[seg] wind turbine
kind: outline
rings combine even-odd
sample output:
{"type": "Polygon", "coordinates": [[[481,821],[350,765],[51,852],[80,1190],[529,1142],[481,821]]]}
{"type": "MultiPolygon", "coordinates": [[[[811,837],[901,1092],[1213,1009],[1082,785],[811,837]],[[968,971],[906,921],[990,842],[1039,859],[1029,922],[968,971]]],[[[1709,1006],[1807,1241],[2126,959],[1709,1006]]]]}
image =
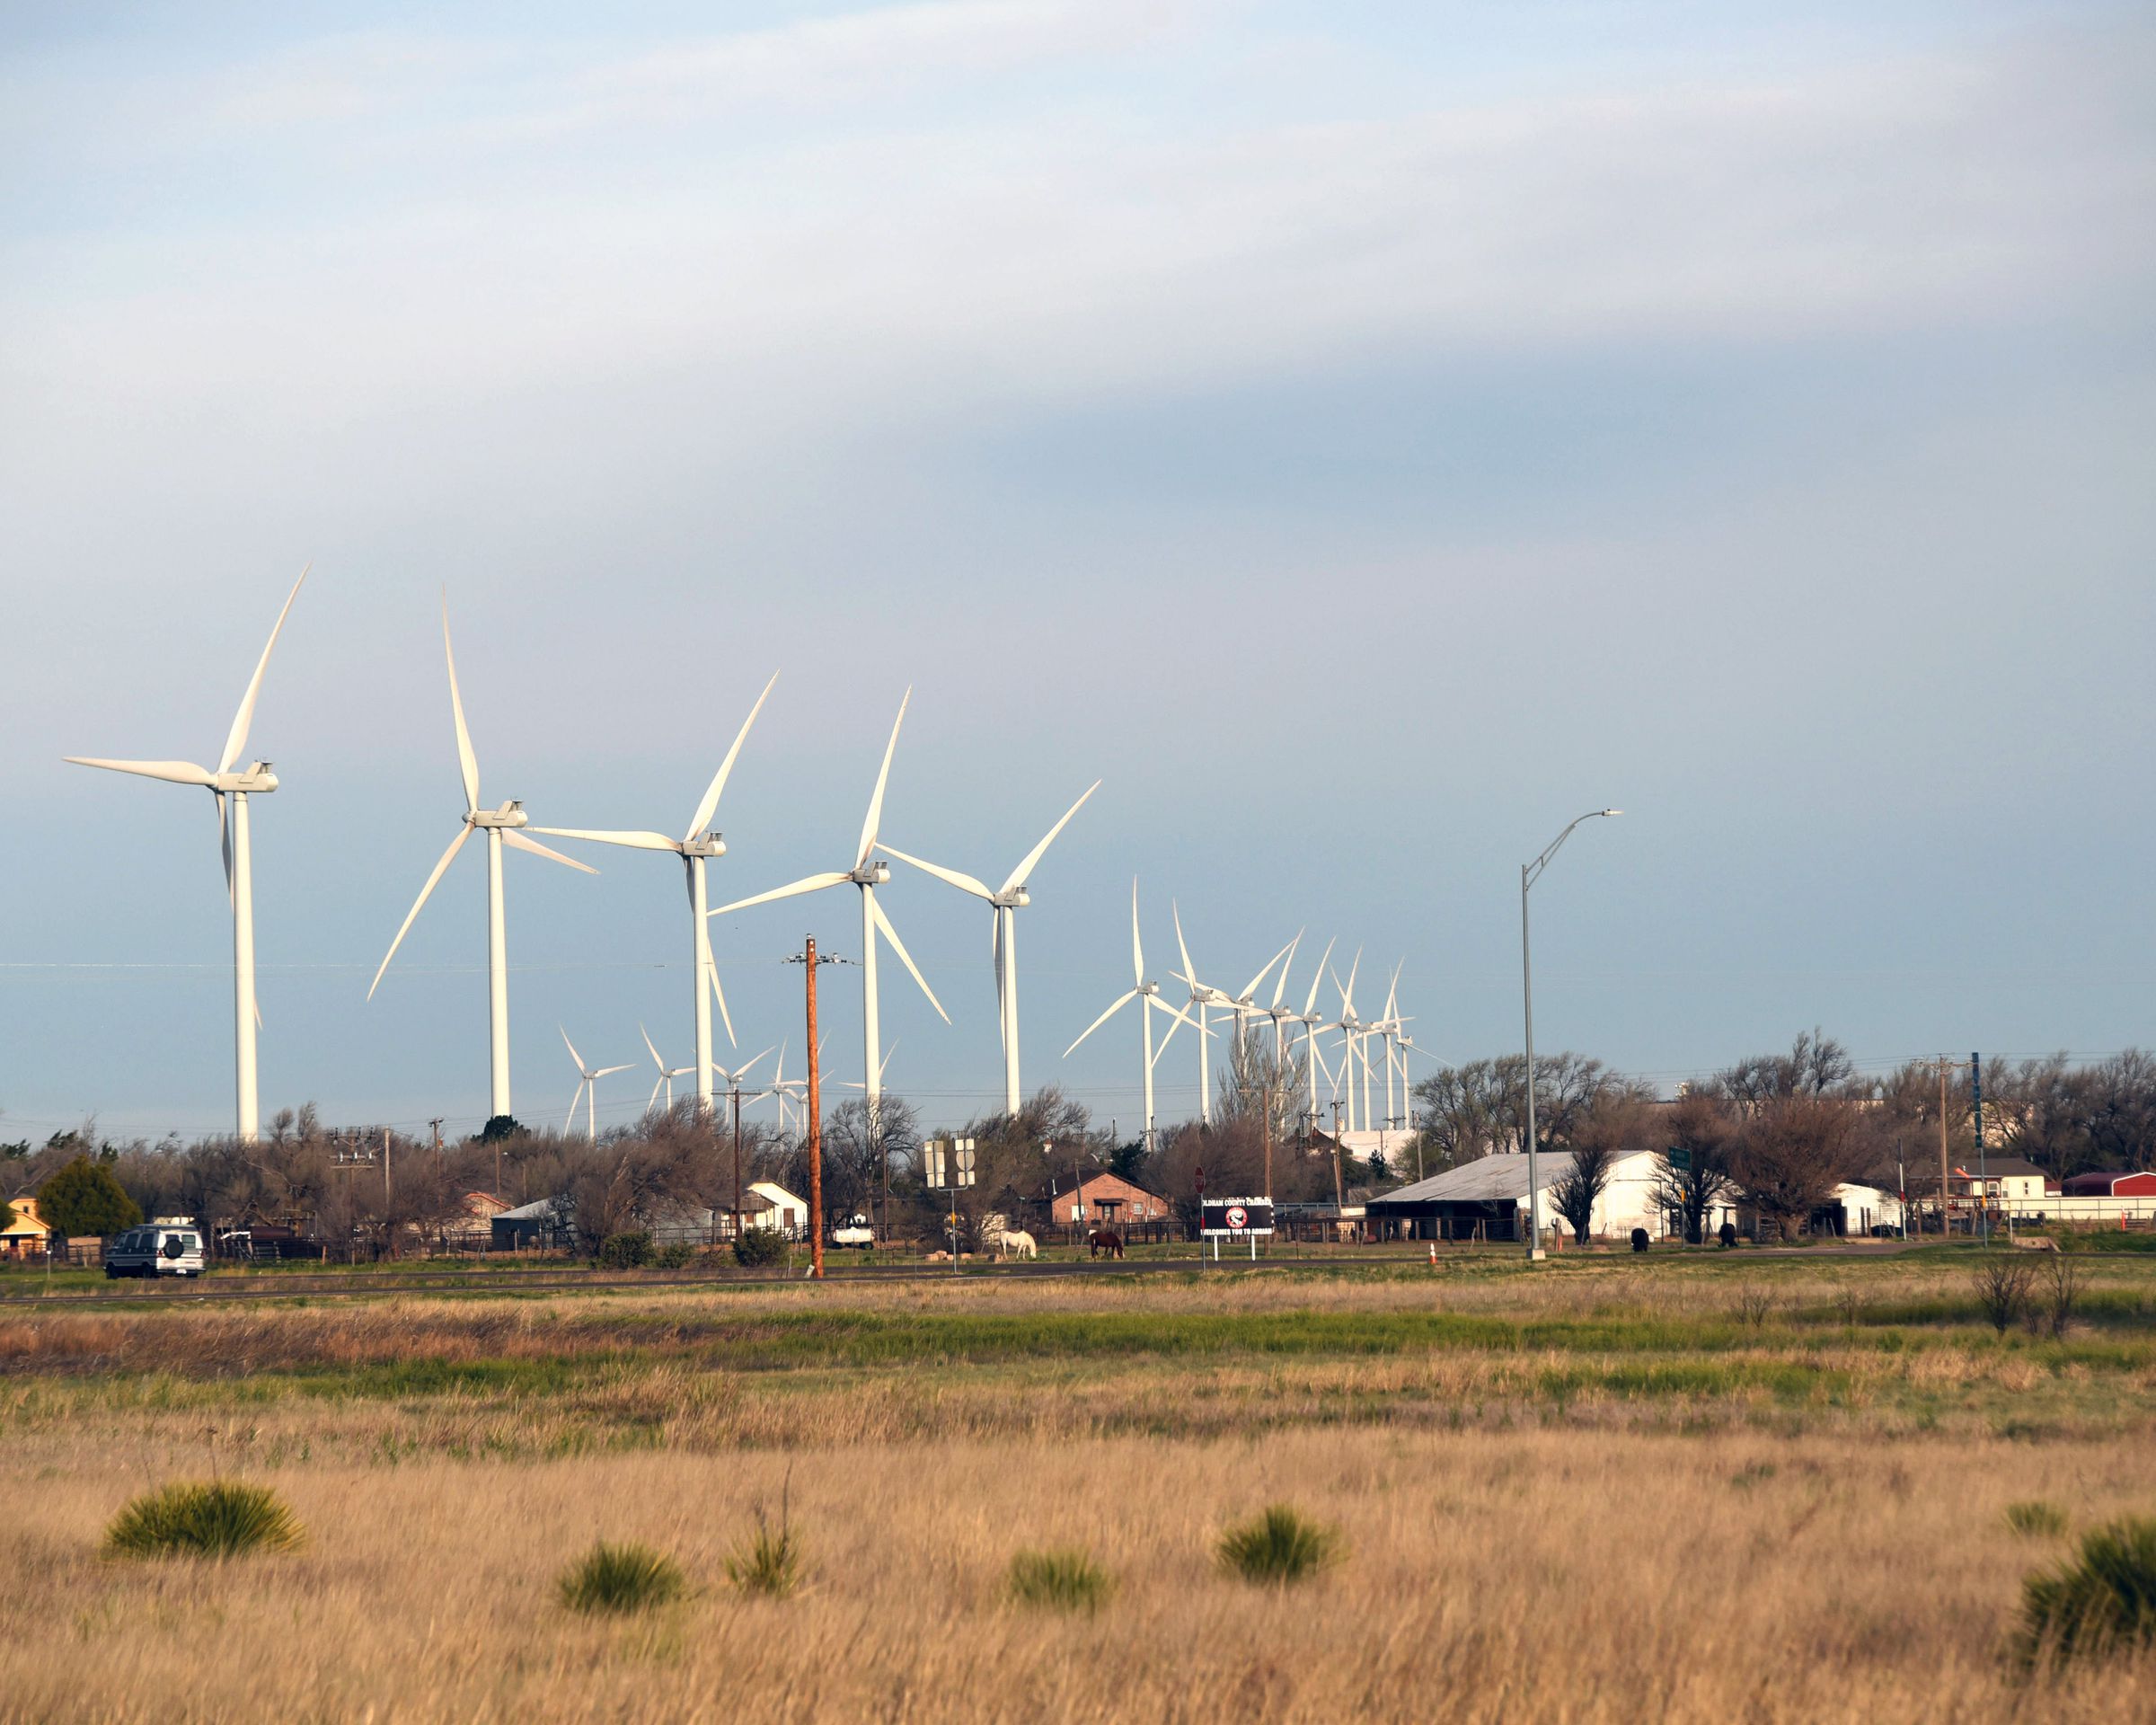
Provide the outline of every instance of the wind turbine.
{"type": "Polygon", "coordinates": [[[817,873],[723,907],[708,914],[714,916],[851,882],[860,889],[862,927],[863,1025],[865,1101],[872,1116],[879,1110],[882,1066],[879,1047],[878,975],[878,934],[887,941],[946,1024],[950,1021],[875,898],[875,889],[891,879],[888,865],[876,857],[881,810],[892,757],[912,692],[907,688],[888,742],[851,870],[817,873]]]}
{"type": "MultiPolygon", "coordinates": [[[[1343,986],[1335,972],[1332,978],[1341,997],[1341,1017],[1335,1027],[1342,1031],[1346,1038],[1342,1075],[1346,1092],[1348,1130],[1357,1130],[1355,1083],[1356,1058],[1361,1047],[1361,1038],[1366,1028],[1356,1016],[1353,1006],[1352,991],[1359,965],[1360,951],[1358,947],[1347,983],[1343,986]]],[[[1365,1061],[1364,1072],[1363,1130],[1367,1128],[1367,1069],[1365,1061]]]]}
{"type": "Polygon", "coordinates": [[[459,830],[436,864],[390,946],[367,993],[370,1000],[410,927],[452,861],[473,831],[484,831],[488,842],[487,885],[490,997],[490,1115],[501,1118],[511,1111],[508,1040],[505,905],[503,892],[502,850],[505,845],[534,854],[590,875],[597,871],[548,848],[521,831],[529,822],[521,801],[512,799],[492,810],[480,808],[478,766],[467,727],[456,677],[445,596],[442,604],[443,631],[456,745],[466,809],[459,830]]]}
{"type": "Polygon", "coordinates": [[[609,831],[536,827],[532,830],[585,841],[676,854],[683,861],[693,922],[694,1010],[696,1089],[699,1113],[708,1117],[714,1104],[714,1072],[710,1004],[715,997],[731,1045],[738,1047],[716,969],[708,931],[705,864],[727,852],[721,833],[709,828],[724,787],[747,735],[778,677],[775,672],[764,688],[694,811],[685,836],[678,840],[647,830],[609,831]]]}
{"type": "Polygon", "coordinates": [[[632,1062],[594,1069],[588,1066],[567,1036],[565,1028],[558,1027],[581,1077],[564,1125],[564,1132],[568,1132],[579,1101],[586,1102],[588,1118],[588,1139],[596,1144],[596,1082],[598,1078],[629,1070],[632,1062]]]}
{"type": "Polygon", "coordinates": [[[1330,940],[1314,972],[1303,1012],[1294,1017],[1304,1028],[1304,1034],[1311,1121],[1314,1130],[1319,1114],[1317,1078],[1322,1070],[1330,1083],[1330,1070],[1325,1066],[1315,1041],[1317,1030],[1324,1027],[1323,1016],[1316,1011],[1316,1002],[1335,942],[1330,940]]]}
{"type": "Polygon", "coordinates": [[[1138,917],[1137,884],[1134,877],[1132,901],[1134,986],[1111,1004],[1065,1050],[1066,1059],[1082,1041],[1134,998],[1141,1000],[1144,1117],[1143,1144],[1149,1153],[1153,1147],[1155,1115],[1153,1077],[1154,1055],[1152,1031],[1152,1013],[1162,1011],[1180,1022],[1189,1022],[1181,1011],[1163,999],[1158,984],[1145,979],[1138,917]]]}
{"type": "Polygon", "coordinates": [[[663,1087],[667,1097],[667,1109],[670,1115],[674,1105],[672,1085],[673,1078],[690,1075],[696,1069],[693,1066],[668,1068],[645,1028],[640,1022],[640,1031],[653,1059],[658,1074],[648,1100],[645,1113],[649,1115],[663,1087]]]}
{"type": "Polygon", "coordinates": [[[1102,783],[1097,779],[993,891],[976,877],[932,863],[884,844],[880,849],[988,903],[993,911],[992,953],[999,1005],[999,1029],[1004,1058],[1006,1114],[1017,1116],[1021,1100],[1014,912],[1030,903],[1027,887],[1030,874],[1055,839],[1102,783]]]}
{"type": "Polygon", "coordinates": [[[242,754],[270,655],[292,605],[309,571],[304,568],[278,617],[228,733],[215,773],[189,762],[127,760],[91,757],[64,757],[70,763],[210,790],[216,808],[224,866],[234,917],[234,943],[236,1131],[243,1142],[253,1142],[260,1137],[256,1039],[260,1014],[256,1004],[249,795],[275,792],[279,783],[267,760],[256,760],[242,772],[232,771],[242,754]]]}
{"type": "MultiPolygon", "coordinates": [[[[1252,978],[1243,991],[1229,999],[1228,1008],[1237,1021],[1237,1033],[1239,1040],[1248,1021],[1270,1015],[1268,1010],[1256,1004],[1256,991],[1276,965],[1290,955],[1300,938],[1300,931],[1295,939],[1275,953],[1259,972],[1252,978]]],[[[1285,981],[1285,968],[1280,980],[1285,981]]]]}
{"type": "MultiPolygon", "coordinates": [[[[1209,1051],[1206,1044],[1213,1033],[1209,1024],[1209,1009],[1215,1005],[1233,1011],[1238,1004],[1221,989],[1197,981],[1180,923],[1180,907],[1171,898],[1171,907],[1183,970],[1170,973],[1189,988],[1188,1004],[1198,1009],[1194,1026],[1198,1035],[1200,1124],[1210,1125],[1210,1090],[1209,1051]]],[[[1179,1025],[1171,1025],[1155,1058],[1163,1057],[1179,1025]]]]}
{"type": "Polygon", "coordinates": [[[1286,958],[1278,973],[1270,1004],[1253,1015],[1268,1019],[1275,1031],[1275,1057],[1277,1066],[1285,1066],[1286,1039],[1284,1025],[1295,1021],[1295,1013],[1284,1002],[1288,977],[1303,931],[1299,931],[1287,951],[1286,958]]]}

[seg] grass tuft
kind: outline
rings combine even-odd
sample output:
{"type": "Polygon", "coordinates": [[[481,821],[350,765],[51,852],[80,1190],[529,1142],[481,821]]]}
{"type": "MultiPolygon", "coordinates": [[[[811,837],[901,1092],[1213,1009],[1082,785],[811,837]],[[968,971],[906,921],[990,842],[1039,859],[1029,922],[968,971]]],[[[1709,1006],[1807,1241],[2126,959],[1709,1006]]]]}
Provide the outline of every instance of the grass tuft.
{"type": "Polygon", "coordinates": [[[258,1550],[283,1550],[297,1545],[304,1535],[298,1523],[279,1498],[268,1488],[224,1480],[207,1483],[174,1482],[134,1499],[109,1525],[104,1541],[108,1554],[137,1556],[187,1555],[223,1559],[258,1550]]]}
{"type": "Polygon", "coordinates": [[[667,1556],[639,1543],[611,1544],[601,1541],[565,1570],[559,1582],[559,1597],[567,1608],[584,1613],[629,1614],[668,1603],[685,1592],[685,1579],[679,1567],[667,1556]]]}
{"type": "Polygon", "coordinates": [[[1115,1579],[1081,1549],[1050,1550],[1020,1552],[1012,1560],[1007,1585],[1010,1597],[1020,1604],[1071,1612],[1094,1612],[1106,1603],[1115,1591],[1115,1579]]]}
{"type": "Polygon", "coordinates": [[[2004,1511],[2004,1521],[2011,1532],[2028,1537],[2054,1537],[2065,1534],[2069,1524],[2068,1515],[2061,1507],[2046,1499],[2019,1500],[2009,1505],[2004,1511]]]}
{"type": "Polygon", "coordinates": [[[2076,1556],[2054,1571],[2034,1573],[2024,1580],[2022,1624],[2017,1650],[2025,1663],[2063,1662],[2077,1657],[2098,1657],[2156,1645],[2156,1519],[2130,1517],[2085,1534],[2076,1556]]]}
{"type": "Polygon", "coordinates": [[[1222,1568],[1255,1584],[1284,1586],[1308,1579],[1338,1560],[1340,1545],[1338,1531],[1304,1517],[1290,1506],[1275,1503],[1251,1520],[1229,1528],[1222,1536],[1216,1551],[1222,1568]]]}
{"type": "Polygon", "coordinates": [[[755,1509],[755,1530],[725,1561],[729,1578],[743,1593],[773,1599],[786,1599],[800,1591],[807,1577],[801,1542],[790,1527],[790,1484],[782,1495],[780,1518],[774,1527],[761,1503],[755,1509]]]}

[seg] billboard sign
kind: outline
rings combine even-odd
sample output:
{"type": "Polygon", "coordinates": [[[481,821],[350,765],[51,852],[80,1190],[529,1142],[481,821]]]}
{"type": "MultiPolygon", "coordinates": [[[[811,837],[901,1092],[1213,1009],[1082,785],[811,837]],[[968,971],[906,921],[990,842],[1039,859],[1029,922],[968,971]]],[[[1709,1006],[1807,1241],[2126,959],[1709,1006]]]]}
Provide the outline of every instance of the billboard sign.
{"type": "Polygon", "coordinates": [[[1274,1231],[1272,1200],[1262,1197],[1204,1199],[1201,1204],[1201,1234],[1206,1237],[1241,1238],[1259,1235],[1270,1235],[1274,1231]]]}

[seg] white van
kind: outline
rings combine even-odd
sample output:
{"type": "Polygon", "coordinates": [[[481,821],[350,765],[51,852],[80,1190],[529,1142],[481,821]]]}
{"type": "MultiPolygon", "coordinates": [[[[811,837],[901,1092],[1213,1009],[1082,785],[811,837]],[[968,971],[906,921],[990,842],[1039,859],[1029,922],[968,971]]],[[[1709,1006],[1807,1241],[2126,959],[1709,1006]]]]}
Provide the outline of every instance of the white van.
{"type": "Polygon", "coordinates": [[[163,1220],[131,1229],[114,1239],[104,1251],[104,1269],[107,1277],[200,1276],[205,1267],[202,1234],[191,1223],[163,1220]]]}

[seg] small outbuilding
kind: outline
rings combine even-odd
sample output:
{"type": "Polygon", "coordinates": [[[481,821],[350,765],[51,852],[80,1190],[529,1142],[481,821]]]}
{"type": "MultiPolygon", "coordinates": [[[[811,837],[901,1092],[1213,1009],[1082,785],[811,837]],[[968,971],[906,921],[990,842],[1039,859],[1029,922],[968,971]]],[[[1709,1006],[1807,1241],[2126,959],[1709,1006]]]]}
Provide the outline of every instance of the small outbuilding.
{"type": "MultiPolygon", "coordinates": [[[[1365,1227],[1373,1238],[1524,1241],[1528,1207],[1528,1156],[1508,1152],[1484,1156],[1367,1200],[1365,1208],[1365,1227]]],[[[1589,1234],[1602,1238],[1622,1237],[1639,1226],[1657,1236],[1666,1232],[1666,1220],[1656,1202],[1657,1159],[1651,1152],[1639,1152],[1613,1158],[1609,1180],[1593,1209],[1589,1234]]],[[[1555,1217],[1551,1191],[1572,1170],[1570,1153],[1551,1150],[1534,1157],[1542,1220],[1547,1228],[1555,1217]]]]}

